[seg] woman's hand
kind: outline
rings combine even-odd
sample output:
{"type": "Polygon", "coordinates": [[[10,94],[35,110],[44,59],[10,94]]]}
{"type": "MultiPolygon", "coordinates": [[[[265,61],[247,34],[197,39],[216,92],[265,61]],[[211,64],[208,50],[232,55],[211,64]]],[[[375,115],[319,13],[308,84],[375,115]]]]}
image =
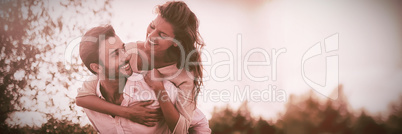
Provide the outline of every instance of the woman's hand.
{"type": "Polygon", "coordinates": [[[143,101],[133,105],[129,106],[124,110],[126,114],[123,115],[125,115],[124,118],[126,118],[132,121],[137,123],[142,124],[149,127],[155,126],[161,118],[163,118],[162,112],[161,112],[160,108],[158,109],[154,109],[146,108],[146,106],[150,105],[155,102],[153,101],[155,100],[152,100],[148,101],[143,101]]]}
{"type": "Polygon", "coordinates": [[[158,70],[154,69],[150,71],[145,75],[144,79],[146,83],[147,83],[149,87],[154,90],[156,94],[158,94],[160,90],[161,91],[165,90],[164,87],[163,83],[163,79],[160,72],[158,70]]]}
{"type": "Polygon", "coordinates": [[[173,132],[180,117],[180,114],[175,107],[172,102],[171,102],[168,94],[164,87],[163,83],[163,79],[159,71],[155,69],[153,69],[146,74],[144,78],[145,82],[153,89],[155,93],[165,120],[171,132],[173,132]]]}

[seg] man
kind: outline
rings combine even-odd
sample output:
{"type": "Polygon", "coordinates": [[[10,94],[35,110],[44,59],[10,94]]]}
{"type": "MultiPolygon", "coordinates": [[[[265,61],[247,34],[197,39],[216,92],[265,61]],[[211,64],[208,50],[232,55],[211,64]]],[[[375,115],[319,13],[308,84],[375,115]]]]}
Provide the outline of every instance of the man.
{"type": "MultiPolygon", "coordinates": [[[[121,92],[125,86],[127,79],[133,72],[129,64],[130,56],[125,54],[126,50],[125,45],[115,33],[113,27],[109,25],[106,26],[96,27],[87,32],[82,39],[80,46],[80,56],[84,64],[92,73],[96,74],[99,80],[97,83],[97,96],[111,103],[118,105],[122,104],[124,98],[122,92],[121,92]]],[[[93,125],[98,131],[106,133],[124,133],[124,130],[130,130],[124,127],[131,123],[127,122],[123,122],[128,119],[122,119],[118,116],[123,114],[115,114],[125,112],[120,110],[122,108],[115,108],[116,112],[107,112],[111,109],[96,109],[96,111],[88,110],[92,108],[88,106],[85,110],[93,125]],[[116,116],[110,116],[106,114],[118,115],[116,116]],[[97,128],[97,126],[101,126],[101,128],[97,128]]],[[[151,127],[155,125],[161,115],[157,109],[150,109],[145,107],[153,103],[152,101],[148,102],[141,102],[129,107],[135,110],[136,114],[136,119],[131,121],[151,127]]],[[[190,127],[190,132],[196,133],[205,130],[210,131],[207,120],[206,120],[204,115],[197,109],[194,120],[192,120],[192,124],[190,127]]],[[[77,105],[81,105],[78,102],[77,100],[77,105]]],[[[106,101],[103,105],[107,105],[106,101]]],[[[127,117],[126,115],[121,117],[127,117]]]]}

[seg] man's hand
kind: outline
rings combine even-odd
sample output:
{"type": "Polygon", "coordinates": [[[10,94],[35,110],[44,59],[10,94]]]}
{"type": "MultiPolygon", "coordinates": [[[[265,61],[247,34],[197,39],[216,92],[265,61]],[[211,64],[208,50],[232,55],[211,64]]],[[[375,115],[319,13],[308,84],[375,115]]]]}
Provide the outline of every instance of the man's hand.
{"type": "Polygon", "coordinates": [[[164,90],[164,87],[162,79],[163,79],[160,72],[158,70],[154,69],[150,71],[145,75],[144,79],[145,81],[151,89],[153,89],[156,93],[156,94],[160,93],[158,91],[164,90]]]}
{"type": "Polygon", "coordinates": [[[160,109],[154,109],[146,108],[146,106],[150,105],[155,102],[153,101],[155,100],[151,100],[149,101],[143,101],[133,105],[127,107],[125,111],[126,111],[124,118],[130,119],[131,121],[150,127],[155,126],[160,119],[164,117],[163,116],[162,113],[160,109]]]}

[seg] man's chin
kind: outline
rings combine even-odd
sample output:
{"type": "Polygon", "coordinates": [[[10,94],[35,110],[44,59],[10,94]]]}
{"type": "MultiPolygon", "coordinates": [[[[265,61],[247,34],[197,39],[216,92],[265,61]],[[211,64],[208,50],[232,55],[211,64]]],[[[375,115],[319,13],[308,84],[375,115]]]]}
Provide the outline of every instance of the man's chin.
{"type": "Polygon", "coordinates": [[[131,71],[123,71],[125,72],[120,72],[119,76],[122,77],[130,77],[131,76],[133,72],[131,71]]]}

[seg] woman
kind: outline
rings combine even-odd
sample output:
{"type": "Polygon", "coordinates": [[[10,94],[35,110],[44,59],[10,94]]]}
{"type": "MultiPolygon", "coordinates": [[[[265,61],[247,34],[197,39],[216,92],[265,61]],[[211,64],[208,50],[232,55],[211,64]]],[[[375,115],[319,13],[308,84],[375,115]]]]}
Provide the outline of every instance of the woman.
{"type": "MultiPolygon", "coordinates": [[[[158,99],[165,120],[171,132],[182,133],[187,133],[193,116],[193,113],[196,108],[196,98],[202,84],[202,69],[201,60],[199,51],[203,45],[198,30],[198,21],[195,15],[187,6],[184,2],[168,2],[157,7],[157,11],[158,15],[155,20],[150,23],[147,30],[146,42],[137,43],[137,48],[145,52],[144,58],[138,58],[138,64],[131,63],[133,69],[138,67],[139,70],[152,70],[155,77],[162,77],[167,78],[180,89],[177,103],[173,104],[169,101],[164,101],[158,99]],[[148,62],[152,66],[146,66],[148,62]],[[154,68],[159,69],[154,71],[154,68]],[[144,61],[143,59],[149,59],[144,61]]],[[[127,107],[122,107],[108,103],[94,96],[87,96],[77,95],[77,105],[100,112],[132,119],[134,121],[141,117],[138,114],[138,109],[133,109],[127,110],[127,107]]],[[[154,90],[156,94],[167,95],[163,88],[163,83],[160,81],[152,80],[150,75],[147,75],[145,79],[149,86],[154,90]]],[[[91,83],[84,83],[84,89],[93,86],[91,83]]],[[[153,125],[149,122],[143,123],[146,125],[153,125]]]]}

